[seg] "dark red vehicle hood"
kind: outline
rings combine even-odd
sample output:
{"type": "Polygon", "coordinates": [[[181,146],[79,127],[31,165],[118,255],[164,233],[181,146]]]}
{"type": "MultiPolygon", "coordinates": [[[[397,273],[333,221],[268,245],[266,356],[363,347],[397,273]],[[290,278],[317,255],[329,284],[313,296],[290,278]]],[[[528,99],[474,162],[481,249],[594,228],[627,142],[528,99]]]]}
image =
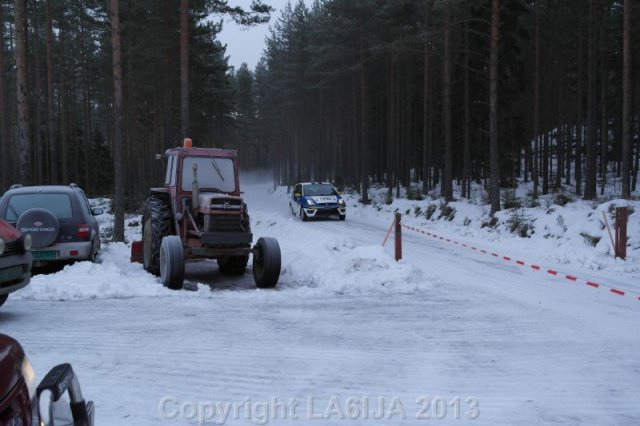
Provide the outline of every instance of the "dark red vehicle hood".
{"type": "Polygon", "coordinates": [[[18,239],[21,235],[18,230],[3,220],[0,220],[0,237],[7,241],[13,241],[18,239]]]}
{"type": "Polygon", "coordinates": [[[3,405],[4,399],[19,381],[22,375],[22,367],[25,356],[23,350],[17,341],[6,335],[0,334],[0,407],[3,405]]]}

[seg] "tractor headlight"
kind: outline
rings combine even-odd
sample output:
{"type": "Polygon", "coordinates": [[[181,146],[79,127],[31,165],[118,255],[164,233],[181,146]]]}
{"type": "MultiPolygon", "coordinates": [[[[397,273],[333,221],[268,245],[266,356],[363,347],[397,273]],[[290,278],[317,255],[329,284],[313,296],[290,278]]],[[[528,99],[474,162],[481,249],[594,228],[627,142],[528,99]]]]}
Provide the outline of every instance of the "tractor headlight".
{"type": "Polygon", "coordinates": [[[24,234],[22,237],[22,245],[23,249],[25,252],[31,250],[32,246],[32,236],[29,234],[24,234]]]}
{"type": "Polygon", "coordinates": [[[310,206],[314,206],[316,203],[311,199],[306,199],[306,204],[310,206]]]}
{"type": "Polygon", "coordinates": [[[6,248],[6,244],[4,240],[5,239],[0,238],[0,256],[4,254],[6,248]]]}

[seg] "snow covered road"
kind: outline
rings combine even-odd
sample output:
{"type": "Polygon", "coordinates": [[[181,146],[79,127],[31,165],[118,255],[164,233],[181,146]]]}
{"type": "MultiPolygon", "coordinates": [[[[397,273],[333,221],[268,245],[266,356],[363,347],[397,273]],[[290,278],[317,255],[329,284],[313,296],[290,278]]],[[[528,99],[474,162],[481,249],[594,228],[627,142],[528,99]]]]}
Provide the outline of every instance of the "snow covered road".
{"type": "MultiPolygon", "coordinates": [[[[189,291],[173,292],[164,289],[138,265],[129,264],[127,247],[114,244],[103,251],[101,264],[77,264],[55,274],[35,277],[31,286],[13,297],[0,310],[1,331],[20,339],[40,373],[59,362],[70,361],[80,377],[85,395],[96,402],[98,424],[108,425],[207,424],[372,424],[417,425],[430,423],[488,425],[640,425],[639,302],[568,282],[442,242],[404,232],[404,261],[397,265],[380,245],[389,221],[359,211],[348,215],[347,222],[323,221],[303,223],[290,214],[283,194],[268,192],[266,185],[244,186],[256,236],[277,236],[283,251],[283,273],[278,291],[255,290],[250,272],[240,280],[223,279],[212,261],[188,266],[189,291]]],[[[600,278],[616,281],[620,277],[604,272],[600,278]]]]}

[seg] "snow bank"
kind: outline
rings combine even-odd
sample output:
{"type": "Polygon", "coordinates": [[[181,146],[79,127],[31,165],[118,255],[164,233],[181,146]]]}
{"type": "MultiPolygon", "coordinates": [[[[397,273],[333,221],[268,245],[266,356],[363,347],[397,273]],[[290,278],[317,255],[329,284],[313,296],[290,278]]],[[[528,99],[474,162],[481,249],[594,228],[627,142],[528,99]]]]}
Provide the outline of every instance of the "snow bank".
{"type": "MultiPolygon", "coordinates": [[[[607,270],[635,280],[640,274],[640,202],[616,199],[599,202],[576,200],[560,205],[555,202],[560,200],[553,195],[541,196],[538,201],[539,205],[527,206],[528,198],[524,195],[518,199],[525,205],[520,208],[505,209],[496,214],[497,221],[492,223],[489,206],[482,203],[480,196],[474,197],[474,202],[464,200],[447,203],[440,199],[409,200],[405,198],[388,199],[387,188],[373,188],[371,192],[373,204],[369,206],[358,204],[358,195],[345,195],[350,208],[350,214],[380,222],[389,221],[395,211],[402,213],[404,223],[430,230],[444,236],[458,236],[479,246],[500,249],[506,254],[521,255],[525,260],[540,261],[550,261],[561,264],[570,264],[594,271],[607,270]],[[616,206],[629,206],[627,260],[614,259],[612,246],[603,216],[604,212],[613,233],[616,206]]],[[[482,191],[482,187],[475,187],[476,195],[482,191]]],[[[526,193],[525,188],[520,188],[517,194],[526,193]]],[[[402,197],[406,197],[406,191],[402,190],[402,197]]]]}
{"type": "Polygon", "coordinates": [[[336,237],[340,226],[345,226],[344,222],[335,222],[336,231],[330,233],[316,227],[311,223],[303,223],[293,215],[285,220],[277,214],[259,211],[253,213],[252,219],[254,235],[276,237],[279,241],[282,253],[282,270],[279,288],[288,290],[293,289],[306,293],[319,294],[342,294],[395,293],[411,293],[429,288],[429,284],[419,269],[407,263],[397,262],[380,246],[361,246],[348,237],[336,237]]]}
{"type": "Polygon", "coordinates": [[[37,300],[56,300],[60,301],[90,299],[129,298],[143,296],[154,296],[171,295],[170,291],[158,283],[157,279],[143,270],[142,265],[129,262],[129,248],[123,243],[111,243],[104,246],[97,260],[101,263],[79,262],[72,265],[65,266],[63,270],[52,274],[33,276],[30,285],[15,294],[11,298],[37,300]]]}

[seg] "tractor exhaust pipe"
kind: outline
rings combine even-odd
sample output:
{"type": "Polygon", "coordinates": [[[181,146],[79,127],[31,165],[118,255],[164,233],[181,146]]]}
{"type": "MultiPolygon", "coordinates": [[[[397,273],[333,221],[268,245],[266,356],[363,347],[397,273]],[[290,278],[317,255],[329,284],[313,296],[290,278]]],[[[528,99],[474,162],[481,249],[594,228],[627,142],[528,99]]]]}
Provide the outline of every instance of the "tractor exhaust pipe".
{"type": "Polygon", "coordinates": [[[192,200],[191,204],[193,213],[195,215],[200,206],[199,205],[199,185],[197,177],[197,173],[198,167],[197,163],[193,163],[193,179],[192,188],[192,200]]]}

